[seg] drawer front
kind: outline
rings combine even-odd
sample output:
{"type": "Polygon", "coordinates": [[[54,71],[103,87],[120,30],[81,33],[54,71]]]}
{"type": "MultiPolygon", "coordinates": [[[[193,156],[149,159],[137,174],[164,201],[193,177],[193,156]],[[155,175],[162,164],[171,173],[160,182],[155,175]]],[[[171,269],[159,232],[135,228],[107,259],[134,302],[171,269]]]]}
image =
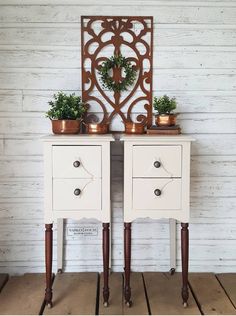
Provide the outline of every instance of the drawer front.
{"type": "Polygon", "coordinates": [[[170,210],[174,210],[181,209],[181,179],[133,179],[133,208],[137,210],[166,210],[166,209],[170,210]]]}
{"type": "Polygon", "coordinates": [[[133,177],[181,177],[181,146],[167,146],[158,145],[154,146],[133,146],[133,177]]]}
{"type": "Polygon", "coordinates": [[[53,209],[56,210],[101,210],[101,179],[53,179],[53,209]]]}
{"type": "Polygon", "coordinates": [[[53,177],[56,178],[93,178],[91,177],[100,178],[101,176],[101,146],[53,146],[53,177]]]}

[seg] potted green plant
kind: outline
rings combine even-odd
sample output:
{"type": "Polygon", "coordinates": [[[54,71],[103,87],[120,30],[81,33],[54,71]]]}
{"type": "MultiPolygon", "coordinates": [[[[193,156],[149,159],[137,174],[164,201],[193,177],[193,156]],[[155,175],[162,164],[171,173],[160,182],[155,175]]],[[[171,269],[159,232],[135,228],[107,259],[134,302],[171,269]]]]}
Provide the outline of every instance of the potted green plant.
{"type": "Polygon", "coordinates": [[[154,96],[154,101],[153,105],[155,110],[157,111],[156,116],[156,125],[161,126],[171,126],[176,125],[176,118],[177,114],[172,112],[176,109],[177,105],[175,98],[171,98],[166,95],[163,96],[159,98],[155,97],[154,96]]]}
{"type": "Polygon", "coordinates": [[[52,129],[54,134],[74,134],[79,133],[80,129],[80,124],[84,114],[87,109],[86,105],[83,103],[80,96],[76,96],[74,93],[67,95],[61,91],[56,94],[54,94],[53,98],[54,100],[48,102],[51,107],[46,113],[46,117],[50,118],[52,125],[52,129]]]}

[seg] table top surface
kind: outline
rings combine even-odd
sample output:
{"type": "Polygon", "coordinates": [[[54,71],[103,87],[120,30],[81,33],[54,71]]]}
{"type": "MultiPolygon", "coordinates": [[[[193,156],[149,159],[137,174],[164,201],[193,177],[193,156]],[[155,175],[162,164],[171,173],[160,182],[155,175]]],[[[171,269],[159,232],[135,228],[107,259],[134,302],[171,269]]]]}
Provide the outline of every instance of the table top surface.
{"type": "Polygon", "coordinates": [[[71,135],[65,134],[51,134],[43,136],[41,139],[45,142],[75,141],[115,141],[113,140],[120,141],[128,141],[132,142],[139,141],[143,141],[148,142],[153,140],[162,142],[179,141],[183,142],[186,141],[192,141],[196,140],[193,137],[186,135],[181,134],[177,135],[161,135],[139,134],[141,135],[135,134],[114,133],[109,133],[107,134],[69,134],[71,135]]]}

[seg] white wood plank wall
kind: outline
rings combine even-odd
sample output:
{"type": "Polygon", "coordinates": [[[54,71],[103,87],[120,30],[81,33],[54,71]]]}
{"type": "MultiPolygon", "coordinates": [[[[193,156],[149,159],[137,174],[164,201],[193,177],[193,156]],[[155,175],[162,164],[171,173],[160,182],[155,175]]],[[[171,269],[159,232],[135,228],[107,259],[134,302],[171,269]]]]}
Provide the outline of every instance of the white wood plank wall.
{"type": "MultiPolygon", "coordinates": [[[[194,136],[197,140],[193,145],[192,156],[190,250],[190,271],[236,272],[236,69],[236,1],[224,1],[202,0],[198,1],[110,0],[63,0],[0,0],[0,272],[20,273],[44,271],[44,238],[42,196],[42,148],[39,138],[50,131],[50,124],[44,117],[44,112],[47,108],[47,102],[53,92],[62,89],[66,91],[80,91],[80,15],[153,15],[155,21],[154,52],[154,88],[156,96],[166,93],[177,97],[179,102],[180,120],[184,133],[194,136]]],[[[169,266],[169,253],[168,226],[166,221],[150,222],[147,230],[146,221],[142,220],[133,225],[133,260],[132,265],[134,270],[167,270],[169,266]]],[[[100,225],[93,223],[85,223],[99,228],[98,236],[67,236],[65,241],[66,247],[65,263],[67,271],[101,270],[101,234],[100,225]]],[[[122,148],[119,143],[112,146],[112,214],[113,241],[112,264],[114,271],[123,270],[122,184],[122,148]]],[[[178,250],[178,268],[180,268],[180,254],[178,250]]],[[[76,223],[68,222],[71,227],[76,227],[76,223]]]]}

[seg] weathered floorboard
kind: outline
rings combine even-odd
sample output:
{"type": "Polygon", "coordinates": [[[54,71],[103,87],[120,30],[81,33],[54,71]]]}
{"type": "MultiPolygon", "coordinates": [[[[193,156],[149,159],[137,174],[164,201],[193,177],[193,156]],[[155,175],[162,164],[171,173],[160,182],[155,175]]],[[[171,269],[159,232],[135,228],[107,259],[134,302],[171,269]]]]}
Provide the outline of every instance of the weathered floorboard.
{"type": "Polygon", "coordinates": [[[122,295],[123,281],[122,273],[111,273],[109,277],[109,283],[110,293],[109,306],[104,308],[103,303],[103,274],[101,274],[100,279],[100,288],[99,309],[99,314],[102,315],[122,315],[123,313],[123,299],[122,295]]]}
{"type": "Polygon", "coordinates": [[[200,312],[196,303],[190,291],[189,293],[188,308],[184,308],[182,303],[181,292],[181,285],[182,287],[181,278],[181,273],[176,273],[172,276],[167,273],[159,273],[147,272],[143,274],[144,276],[148,299],[150,306],[151,314],[160,315],[199,315],[200,312]]]}
{"type": "Polygon", "coordinates": [[[121,273],[111,273],[110,278],[110,304],[108,308],[104,308],[103,303],[102,288],[103,290],[103,279],[101,274],[100,283],[100,295],[99,314],[104,315],[148,315],[148,308],[145,295],[145,291],[143,283],[142,274],[140,273],[131,273],[131,286],[132,292],[133,304],[131,308],[127,307],[124,303],[123,290],[123,278],[121,273]]]}
{"type": "Polygon", "coordinates": [[[53,288],[53,307],[50,309],[46,306],[44,310],[44,315],[94,315],[96,306],[97,286],[98,273],[64,273],[62,274],[57,274],[54,281],[53,288]]]}
{"type": "MultiPolygon", "coordinates": [[[[177,273],[172,276],[167,273],[146,272],[143,275],[147,292],[148,302],[145,295],[145,290],[141,273],[131,273],[131,280],[133,306],[129,308],[124,304],[123,291],[123,278],[122,273],[112,273],[110,276],[110,306],[104,309],[102,293],[103,283],[102,273],[100,279],[100,297],[97,297],[98,273],[66,273],[56,276],[54,286],[53,308],[49,310],[46,306],[43,313],[47,315],[60,314],[95,314],[98,298],[99,300],[99,314],[104,315],[143,315],[148,314],[148,303],[152,314],[163,315],[187,315],[200,314],[199,306],[203,314],[214,314],[231,315],[236,314],[236,310],[233,305],[236,303],[236,274],[219,274],[216,276],[211,273],[190,273],[189,278],[190,284],[197,303],[196,303],[190,290],[189,305],[185,310],[182,305],[181,292],[181,273],[177,273]]],[[[43,305],[44,299],[45,279],[43,274],[26,274],[22,276],[15,276],[10,278],[3,288],[0,294],[0,314],[23,315],[39,314],[43,305]]],[[[0,274],[0,285],[7,281],[8,275],[0,274]]]]}
{"type": "Polygon", "coordinates": [[[22,276],[17,276],[11,277],[3,289],[0,296],[0,315],[34,315],[39,314],[44,300],[45,281],[44,274],[26,274],[22,276]]]}
{"type": "Polygon", "coordinates": [[[219,281],[226,292],[231,301],[232,304],[233,302],[235,309],[236,307],[236,274],[234,273],[226,273],[222,274],[217,274],[216,276],[219,281]]]}
{"type": "Polygon", "coordinates": [[[7,275],[9,274],[0,274],[0,292],[4,286],[5,285],[7,281],[9,276],[7,275]]]}
{"type": "Polygon", "coordinates": [[[204,314],[211,315],[211,314],[216,315],[224,314],[231,315],[235,315],[236,311],[224,291],[214,274],[210,273],[191,273],[189,276],[189,281],[194,294],[196,296],[201,309],[204,314]]]}
{"type": "Polygon", "coordinates": [[[131,288],[132,294],[131,298],[133,303],[131,308],[127,307],[123,302],[124,307],[123,310],[123,314],[126,315],[147,315],[149,314],[148,307],[145,295],[145,291],[143,281],[142,274],[140,273],[133,273],[135,272],[131,273],[131,281],[130,279],[131,284],[131,288]]]}

